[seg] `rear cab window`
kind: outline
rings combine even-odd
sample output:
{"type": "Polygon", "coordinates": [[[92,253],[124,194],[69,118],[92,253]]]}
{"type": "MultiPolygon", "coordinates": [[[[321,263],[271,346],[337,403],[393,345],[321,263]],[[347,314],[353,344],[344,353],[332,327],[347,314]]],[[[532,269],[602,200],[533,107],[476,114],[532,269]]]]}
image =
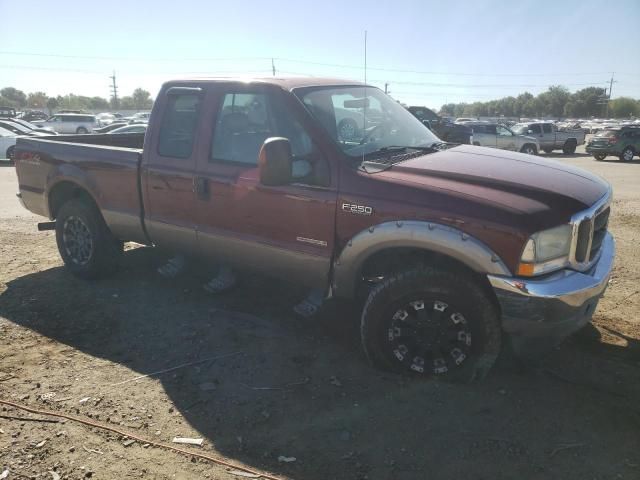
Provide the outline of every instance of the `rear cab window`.
{"type": "Polygon", "coordinates": [[[182,159],[188,158],[192,155],[202,98],[201,92],[195,88],[193,92],[171,93],[171,88],[167,95],[167,102],[159,132],[158,148],[157,152],[160,156],[182,159]]]}

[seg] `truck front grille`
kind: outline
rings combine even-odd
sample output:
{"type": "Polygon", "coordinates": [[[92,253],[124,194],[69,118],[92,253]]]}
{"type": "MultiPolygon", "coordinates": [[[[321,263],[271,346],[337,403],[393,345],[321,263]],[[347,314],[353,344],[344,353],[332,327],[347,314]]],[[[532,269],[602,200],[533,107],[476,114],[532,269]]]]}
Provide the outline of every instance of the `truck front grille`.
{"type": "Polygon", "coordinates": [[[583,270],[591,266],[592,262],[597,259],[607,232],[608,223],[610,212],[609,201],[610,203],[610,191],[603,199],[587,211],[577,215],[574,224],[574,234],[575,248],[572,262],[575,268],[583,270]]]}

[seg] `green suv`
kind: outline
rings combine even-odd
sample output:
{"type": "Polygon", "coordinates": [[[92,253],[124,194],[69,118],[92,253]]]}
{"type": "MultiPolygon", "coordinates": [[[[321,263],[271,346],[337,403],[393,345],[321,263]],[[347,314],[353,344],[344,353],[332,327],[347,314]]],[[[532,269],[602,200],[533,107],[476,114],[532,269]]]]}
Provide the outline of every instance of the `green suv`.
{"type": "Polygon", "coordinates": [[[609,155],[614,155],[619,157],[621,161],[632,161],[635,155],[640,155],[640,126],[625,126],[608,128],[597,133],[589,142],[586,147],[586,152],[593,155],[596,160],[602,160],[609,155]]]}

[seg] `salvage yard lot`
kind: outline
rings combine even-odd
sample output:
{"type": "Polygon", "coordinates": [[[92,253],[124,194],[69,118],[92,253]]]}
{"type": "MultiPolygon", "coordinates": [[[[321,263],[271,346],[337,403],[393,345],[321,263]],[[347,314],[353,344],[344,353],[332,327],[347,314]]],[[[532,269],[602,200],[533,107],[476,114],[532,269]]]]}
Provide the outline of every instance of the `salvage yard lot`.
{"type": "MultiPolygon", "coordinates": [[[[304,292],[278,281],[245,276],[239,289],[215,298],[200,288],[208,273],[203,267],[173,281],[162,280],[154,271],[165,257],[151,249],[130,247],[116,276],[97,282],[83,282],[63,270],[52,232],[36,232],[37,218],[19,206],[14,196],[17,184],[13,167],[0,168],[0,398],[32,407],[63,412],[117,428],[155,442],[170,443],[175,436],[204,438],[203,446],[188,448],[282,478],[303,479],[561,478],[566,479],[640,478],[640,162],[595,161],[580,148],[574,156],[546,155],[590,170],[610,180],[615,190],[610,228],[616,238],[618,253],[610,285],[591,325],[550,354],[537,368],[522,370],[506,355],[482,384],[457,385],[408,379],[370,369],[359,350],[356,316],[346,307],[329,308],[322,319],[302,322],[289,312],[304,292]],[[134,380],[139,376],[218,356],[225,357],[134,380]],[[280,456],[296,458],[293,462],[278,461],[280,456]]],[[[7,407],[0,412],[0,472],[9,467],[11,478],[55,478],[53,470],[63,478],[121,478],[224,479],[243,478],[214,463],[167,451],[140,441],[129,445],[121,435],[72,422],[46,423],[4,417],[44,418],[7,407]]]]}

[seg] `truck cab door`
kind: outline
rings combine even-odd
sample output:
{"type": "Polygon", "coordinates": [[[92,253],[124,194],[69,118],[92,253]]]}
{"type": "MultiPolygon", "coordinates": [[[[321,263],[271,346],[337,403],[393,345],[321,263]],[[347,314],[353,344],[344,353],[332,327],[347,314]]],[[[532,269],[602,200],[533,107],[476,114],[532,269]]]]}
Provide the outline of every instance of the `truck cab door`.
{"type": "Polygon", "coordinates": [[[556,142],[557,131],[555,127],[548,123],[544,123],[542,126],[542,135],[539,139],[540,147],[543,148],[552,148],[557,147],[556,142]]]}
{"type": "Polygon", "coordinates": [[[498,148],[515,151],[517,150],[516,138],[512,132],[507,128],[501,125],[496,125],[497,139],[497,144],[498,148]]]}
{"type": "Polygon", "coordinates": [[[195,170],[198,147],[196,134],[199,123],[203,93],[199,87],[169,87],[156,101],[162,102],[158,112],[154,114],[154,121],[159,122],[159,128],[154,128],[151,132],[151,137],[143,153],[142,177],[146,229],[153,243],[164,248],[172,249],[177,253],[189,254],[196,252],[195,213],[195,170]]]}
{"type": "Polygon", "coordinates": [[[241,269],[248,269],[313,287],[327,287],[334,243],[335,215],[338,182],[330,178],[329,166],[325,157],[286,101],[287,95],[270,86],[231,84],[215,88],[216,101],[206,103],[213,108],[206,115],[211,118],[210,149],[198,159],[196,208],[198,248],[203,255],[231,264],[241,269]],[[258,153],[265,139],[275,136],[289,138],[294,158],[291,184],[268,186],[261,184],[258,166],[258,153]]]}
{"type": "Polygon", "coordinates": [[[543,140],[543,136],[542,125],[540,124],[532,124],[528,126],[528,131],[525,135],[536,138],[541,146],[542,148],[543,140]]]}

